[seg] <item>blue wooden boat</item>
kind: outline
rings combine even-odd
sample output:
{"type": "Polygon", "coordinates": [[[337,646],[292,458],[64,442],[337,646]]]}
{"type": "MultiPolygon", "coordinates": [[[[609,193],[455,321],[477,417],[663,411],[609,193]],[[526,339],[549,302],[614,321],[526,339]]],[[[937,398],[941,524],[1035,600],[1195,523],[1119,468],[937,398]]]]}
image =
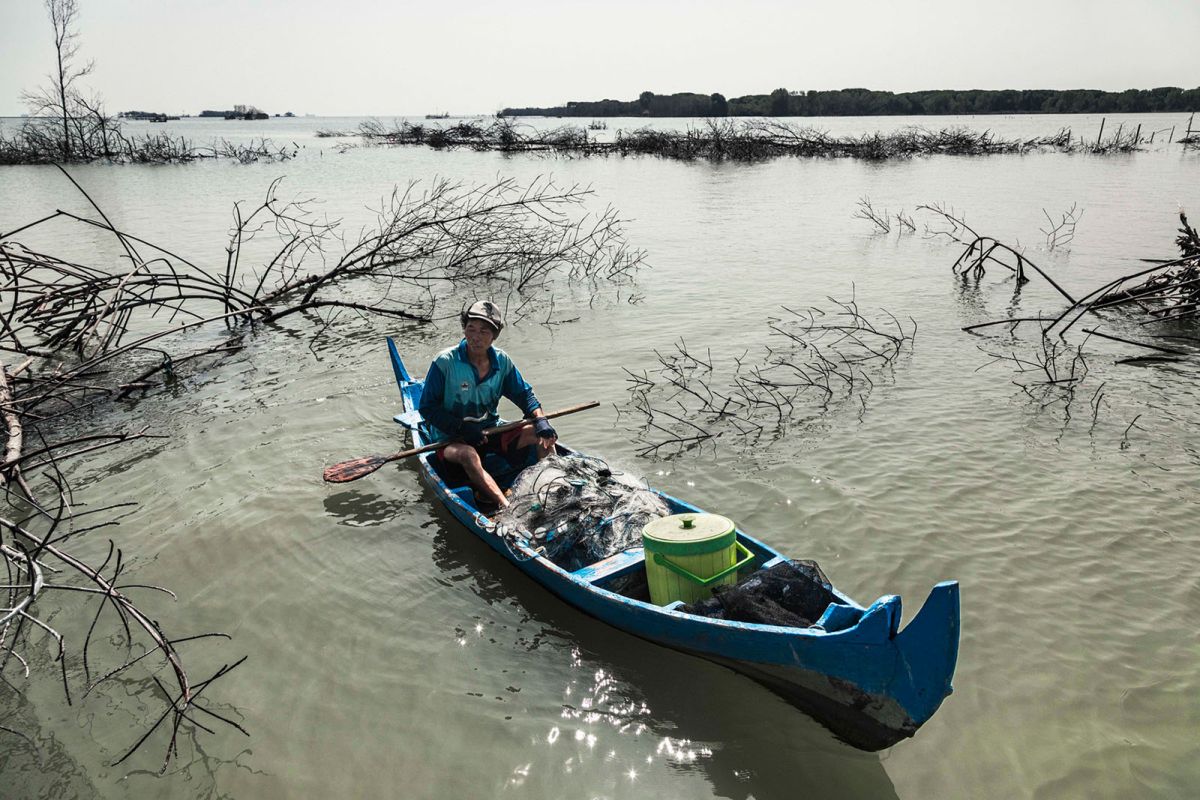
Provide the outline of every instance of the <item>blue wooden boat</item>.
{"type": "MultiPolygon", "coordinates": [[[[680,602],[662,606],[612,590],[629,582],[620,580],[644,569],[643,549],[638,546],[571,572],[564,569],[521,540],[502,536],[494,522],[476,509],[471,487],[451,485],[438,471],[434,452],[419,455],[421,476],[452,515],[476,535],[559,598],[610,625],[662,645],[720,663],[767,686],[824,725],[843,741],[862,750],[877,751],[913,735],[951,692],[959,641],[959,586],[954,580],[936,584],[918,614],[901,630],[901,598],[887,594],[865,608],[834,589],[838,602],[830,604],[814,628],[799,628],[741,622],[693,615],[679,610],[680,602]]],[[[411,430],[414,448],[426,444],[419,430],[419,403],[424,382],[410,377],[392,339],[387,342],[404,409],[394,418],[411,430]]],[[[753,556],[739,573],[742,577],[785,560],[777,551],[738,529],[736,538],[753,556]]],[[[659,492],[673,513],[700,513],[700,508],[659,492]]],[[[496,476],[503,487],[514,476],[496,476]]],[[[560,453],[572,452],[559,444],[560,453]]]]}

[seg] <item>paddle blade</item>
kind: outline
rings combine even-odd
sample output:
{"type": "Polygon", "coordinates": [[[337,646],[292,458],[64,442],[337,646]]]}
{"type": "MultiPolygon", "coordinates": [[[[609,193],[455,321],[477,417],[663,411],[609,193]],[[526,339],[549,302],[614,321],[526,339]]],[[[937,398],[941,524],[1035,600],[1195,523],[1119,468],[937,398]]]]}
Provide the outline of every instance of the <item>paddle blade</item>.
{"type": "Polygon", "coordinates": [[[386,456],[372,455],[336,464],[326,468],[323,473],[324,480],[328,482],[347,482],[356,480],[372,473],[393,459],[386,456]]]}

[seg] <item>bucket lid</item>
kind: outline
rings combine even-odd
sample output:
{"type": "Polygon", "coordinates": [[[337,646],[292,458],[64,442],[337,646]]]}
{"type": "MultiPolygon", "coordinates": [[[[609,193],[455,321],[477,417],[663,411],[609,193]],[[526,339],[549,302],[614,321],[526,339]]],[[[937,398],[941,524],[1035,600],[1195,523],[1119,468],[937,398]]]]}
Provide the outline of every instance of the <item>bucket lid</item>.
{"type": "Polygon", "coordinates": [[[723,516],[706,513],[684,513],[653,520],[643,528],[643,543],[646,549],[666,555],[691,555],[715,552],[733,545],[736,540],[735,523],[723,516]]]}

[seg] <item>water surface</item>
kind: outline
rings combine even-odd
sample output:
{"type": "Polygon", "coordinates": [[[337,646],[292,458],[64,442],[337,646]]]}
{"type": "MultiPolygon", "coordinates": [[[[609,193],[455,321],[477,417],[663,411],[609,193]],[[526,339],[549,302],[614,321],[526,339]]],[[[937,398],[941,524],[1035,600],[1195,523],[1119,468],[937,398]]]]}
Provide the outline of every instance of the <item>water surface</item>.
{"type": "MultiPolygon", "coordinates": [[[[116,224],[206,265],[221,265],[232,203],[257,200],[280,174],[285,193],[318,198],[329,215],[360,225],[395,184],[443,176],[470,184],[507,176],[592,185],[597,209],[611,203],[626,217],[629,242],[648,251],[635,304],[609,295],[579,304],[569,325],[511,325],[500,339],[550,408],[595,399],[604,407],[559,424],[564,440],[648,476],[658,487],[726,515],[782,551],[819,561],[836,584],[864,604],[887,592],[901,594],[911,615],[937,580],[962,582],[962,640],[955,692],[916,737],[881,755],[854,751],[748,678],[617,632],[551,598],[440,511],[410,465],[394,465],[351,485],[322,484],[322,466],[357,455],[400,448],[396,393],[381,337],[392,334],[417,372],[457,335],[452,320],[428,327],[347,320],[308,346],[317,323],[298,318],[253,336],[245,352],[102,420],[106,426],[151,424],[171,439],[98,456],[73,472],[84,497],[141,501],[113,535],[133,559],[136,578],[173,588],[178,604],[152,599],[154,616],[176,635],[223,629],[233,642],[193,649],[200,671],[249,655],[215,697],[252,732],[249,739],[229,730],[184,743],[180,760],[160,779],[156,751],[109,768],[146,722],[126,685],[67,708],[53,679],[34,683],[22,714],[46,748],[49,769],[4,768],[5,797],[621,797],[1188,797],[1200,782],[1200,634],[1193,623],[1200,601],[1196,490],[1200,452],[1195,365],[1116,367],[1129,348],[1092,342],[1089,376],[1072,405],[1031,401],[1004,364],[984,366],[1005,343],[962,333],[970,323],[1061,308],[1059,297],[1036,281],[1018,295],[999,271],[972,285],[950,276],[957,247],[921,235],[878,234],[853,215],[862,196],[893,212],[939,202],[955,207],[977,230],[1020,245],[1070,291],[1081,293],[1151,257],[1171,257],[1179,207],[1200,211],[1200,155],[1159,141],[1146,152],[1111,157],[1047,154],[887,162],[785,159],[759,164],[676,163],[650,158],[558,159],[457,151],[361,148],[338,154],[312,132],[358,122],[302,119],[245,123],[191,120],[146,129],[296,141],[300,156],[284,164],[80,167],[72,171],[116,224]],[[853,295],[867,312],[882,308],[918,323],[914,346],[863,395],[791,427],[780,441],[745,448],[732,441],[670,462],[639,457],[624,369],[644,370],[679,339],[722,360],[769,344],[768,316],[853,295]],[[1069,250],[1047,251],[1039,228],[1075,203],[1084,212],[1069,250]],[[1105,402],[1095,416],[1087,401],[1102,383],[1105,402]]],[[[802,120],[838,134],[962,124],[1011,136],[1098,130],[1099,116],[802,120]]],[[[60,208],[86,213],[85,204],[52,168],[0,171],[0,230],[60,208]]],[[[35,243],[67,252],[105,252],[109,244],[65,226],[38,234],[35,243]]],[[[1145,115],[1121,121],[1158,131],[1187,120],[1145,115]]],[[[103,538],[76,548],[103,557],[103,538]]]]}

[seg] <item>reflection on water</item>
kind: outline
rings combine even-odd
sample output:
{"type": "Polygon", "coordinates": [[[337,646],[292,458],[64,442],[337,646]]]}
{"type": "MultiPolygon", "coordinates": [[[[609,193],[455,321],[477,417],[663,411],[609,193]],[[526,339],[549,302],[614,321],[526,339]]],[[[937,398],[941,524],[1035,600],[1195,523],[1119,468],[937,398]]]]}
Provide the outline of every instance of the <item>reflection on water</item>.
{"type": "Polygon", "coordinates": [[[529,642],[538,643],[538,670],[505,690],[540,709],[541,728],[530,718],[533,734],[505,780],[508,788],[531,790],[539,796],[571,796],[576,786],[602,784],[618,790],[617,796],[658,796],[680,773],[701,776],[715,797],[789,798],[806,796],[820,786],[821,796],[845,798],[885,798],[898,796],[879,756],[855,750],[838,742],[826,730],[755,682],[717,665],[646,642],[604,625],[556,599],[445,514],[439,514],[439,529],[433,534],[437,568],[466,582],[485,601],[504,604],[512,611],[508,625],[476,620],[454,630],[464,661],[486,671],[511,662],[511,647],[530,651],[529,642]]]}
{"type": "Polygon", "coordinates": [[[355,527],[364,527],[380,525],[395,518],[412,500],[408,493],[398,492],[392,497],[385,497],[378,494],[349,490],[330,495],[324,499],[324,505],[327,515],[336,518],[339,524],[355,527]]]}

